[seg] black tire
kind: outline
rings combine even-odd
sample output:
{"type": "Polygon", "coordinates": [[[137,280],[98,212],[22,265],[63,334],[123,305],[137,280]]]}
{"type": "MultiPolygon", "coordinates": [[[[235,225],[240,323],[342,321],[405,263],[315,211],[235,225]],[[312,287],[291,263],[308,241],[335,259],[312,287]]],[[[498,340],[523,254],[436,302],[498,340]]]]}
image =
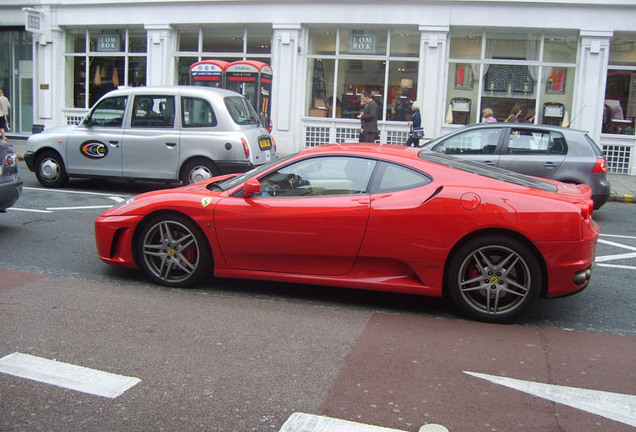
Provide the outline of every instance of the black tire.
{"type": "Polygon", "coordinates": [[[182,168],[180,178],[181,181],[185,186],[192,183],[219,175],[219,171],[215,164],[208,159],[202,158],[196,158],[186,162],[182,168]]]}
{"type": "Polygon", "coordinates": [[[164,286],[184,288],[198,284],[206,277],[210,277],[213,266],[212,256],[207,239],[198,225],[186,217],[178,214],[161,214],[153,217],[145,222],[138,236],[137,248],[139,264],[147,275],[155,282],[164,286]]]}
{"type": "Polygon", "coordinates": [[[490,235],[472,239],[458,249],[451,258],[448,266],[447,281],[448,292],[454,303],[463,314],[470,318],[487,322],[503,322],[518,316],[538,297],[542,284],[542,274],[540,262],[535,253],[521,241],[502,235],[490,235]]]}
{"type": "Polygon", "coordinates": [[[37,180],[45,187],[58,188],[63,187],[68,181],[68,175],[63,161],[60,155],[54,151],[46,151],[37,156],[35,163],[35,172],[37,180]]]}

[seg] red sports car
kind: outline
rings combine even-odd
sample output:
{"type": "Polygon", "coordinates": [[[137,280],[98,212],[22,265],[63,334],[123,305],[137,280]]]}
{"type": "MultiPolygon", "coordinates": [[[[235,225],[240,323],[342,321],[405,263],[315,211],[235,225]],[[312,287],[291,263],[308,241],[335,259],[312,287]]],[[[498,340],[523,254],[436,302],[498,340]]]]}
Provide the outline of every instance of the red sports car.
{"type": "Polygon", "coordinates": [[[518,315],[538,296],[557,297],[581,291],[589,282],[599,229],[592,217],[593,205],[589,186],[557,183],[502,170],[419,149],[391,145],[347,144],[321,146],[294,154],[241,175],[217,177],[179,188],[145,193],[124,204],[107,211],[95,221],[98,255],[106,263],[134,268],[141,267],[154,282],[171,287],[182,287],[210,281],[212,277],[256,279],[398,292],[434,296],[448,295],[464,314],[478,320],[500,322],[518,315]]]}

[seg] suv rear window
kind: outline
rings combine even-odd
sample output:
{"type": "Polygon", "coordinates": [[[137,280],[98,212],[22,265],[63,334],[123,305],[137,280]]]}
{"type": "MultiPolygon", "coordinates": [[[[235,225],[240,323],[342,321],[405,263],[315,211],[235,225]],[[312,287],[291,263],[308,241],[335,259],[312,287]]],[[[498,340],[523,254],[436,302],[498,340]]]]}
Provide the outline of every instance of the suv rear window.
{"type": "Polygon", "coordinates": [[[245,98],[240,96],[229,96],[224,98],[225,105],[234,122],[240,125],[247,125],[260,124],[260,121],[255,111],[245,98]]]}

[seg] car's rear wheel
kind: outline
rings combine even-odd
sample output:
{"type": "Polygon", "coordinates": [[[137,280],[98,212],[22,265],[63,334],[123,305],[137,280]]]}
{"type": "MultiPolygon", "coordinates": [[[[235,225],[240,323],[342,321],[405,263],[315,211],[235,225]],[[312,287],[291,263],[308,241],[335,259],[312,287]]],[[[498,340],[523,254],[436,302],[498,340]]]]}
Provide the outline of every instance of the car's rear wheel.
{"type": "Polygon", "coordinates": [[[35,173],[37,179],[43,186],[57,188],[62,187],[67,183],[68,179],[64,163],[60,155],[53,151],[45,151],[36,158],[35,165],[35,173]]]}
{"type": "Polygon", "coordinates": [[[202,158],[197,158],[186,162],[182,169],[180,178],[183,184],[186,185],[210,178],[219,175],[219,171],[213,162],[208,159],[202,158]]]}
{"type": "Polygon", "coordinates": [[[449,262],[447,278],[447,285],[451,299],[460,310],[468,317],[487,322],[503,322],[519,315],[535,300],[540,291],[542,283],[542,274],[539,260],[533,251],[521,241],[502,235],[492,235],[472,239],[457,250],[449,262]]]}
{"type": "Polygon", "coordinates": [[[164,214],[152,217],[143,226],[139,234],[138,249],[139,263],[147,275],[154,281],[165,286],[176,287],[189,287],[201,282],[205,276],[209,276],[213,265],[210,249],[205,236],[197,224],[186,217],[178,214],[164,214]]]}

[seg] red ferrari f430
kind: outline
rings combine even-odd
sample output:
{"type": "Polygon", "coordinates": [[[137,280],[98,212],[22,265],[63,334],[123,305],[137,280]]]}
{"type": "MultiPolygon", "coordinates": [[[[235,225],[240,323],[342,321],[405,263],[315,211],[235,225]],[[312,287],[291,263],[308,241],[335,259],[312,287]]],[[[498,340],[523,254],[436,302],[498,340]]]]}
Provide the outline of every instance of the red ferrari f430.
{"type": "Polygon", "coordinates": [[[579,292],[589,283],[599,229],[592,217],[593,205],[589,186],[558,183],[466,161],[420,149],[392,145],[344,144],[315,147],[280,159],[244,174],[217,177],[179,188],[144,193],[103,213],[94,224],[99,258],[109,264],[142,269],[154,282],[175,288],[210,282],[213,277],[255,279],[397,292],[439,297],[447,295],[464,315],[477,320],[500,322],[516,317],[538,297],[557,297],[579,292]]]}

